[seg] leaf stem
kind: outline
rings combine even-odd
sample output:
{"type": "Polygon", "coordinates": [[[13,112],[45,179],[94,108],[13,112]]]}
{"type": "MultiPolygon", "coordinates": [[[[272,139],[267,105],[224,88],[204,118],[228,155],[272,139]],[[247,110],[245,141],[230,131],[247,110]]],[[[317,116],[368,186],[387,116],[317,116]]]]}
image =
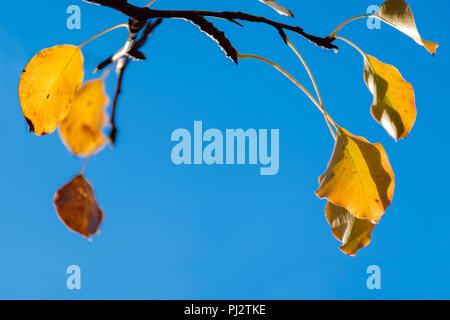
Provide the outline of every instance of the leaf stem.
{"type": "Polygon", "coordinates": [[[145,7],[148,7],[152,5],[156,0],[153,0],[149,2],[145,7]]]}
{"type": "Polygon", "coordinates": [[[335,36],[335,38],[341,40],[345,42],[354,48],[364,57],[367,55],[355,44],[349,40],[343,37],[337,36],[335,36]]]}
{"type": "Polygon", "coordinates": [[[121,23],[123,24],[119,24],[107,29],[96,35],[87,40],[80,45],[79,44],[78,49],[80,49],[84,46],[90,42],[103,35],[109,32],[119,28],[124,27],[128,28],[128,23],[121,23]]]}
{"type": "Polygon", "coordinates": [[[347,24],[355,20],[365,18],[373,17],[373,15],[360,15],[355,17],[354,17],[347,20],[340,24],[333,32],[333,33],[328,36],[328,38],[332,38],[330,39],[336,38],[336,34],[347,24]]]}
{"type": "MultiPolygon", "coordinates": [[[[238,54],[238,58],[241,59],[255,59],[267,63],[276,69],[284,75],[292,82],[303,91],[319,110],[319,111],[325,115],[326,115],[326,113],[319,102],[315,99],[311,93],[291,75],[285,70],[275,63],[265,58],[256,55],[248,54],[238,54]]],[[[331,132],[334,138],[336,138],[336,136],[334,132],[330,127],[331,132]]],[[[337,127],[336,123],[330,118],[331,122],[337,127]]]]}
{"type": "Polygon", "coordinates": [[[83,164],[80,172],[82,176],[83,174],[84,176],[86,169],[87,165],[90,158],[91,157],[87,157],[83,162],[83,164]]]}
{"type": "Polygon", "coordinates": [[[292,50],[294,51],[297,56],[301,61],[307,72],[314,86],[320,104],[323,105],[322,97],[321,96],[316,82],[313,76],[311,71],[306,62],[303,58],[299,52],[295,47],[290,41],[290,40],[286,38],[287,43],[292,50]]]}
{"type": "MultiPolygon", "coordinates": [[[[324,105],[317,83],[309,67],[306,62],[302,56],[296,48],[290,41],[286,36],[286,41],[289,46],[294,52],[300,60],[305,68],[312,82],[318,98],[320,104],[324,114],[326,122],[331,132],[334,133],[332,128],[331,123],[336,124],[334,122],[326,111],[324,105]]],[[[333,134],[334,138],[336,136],[333,134]]]]}

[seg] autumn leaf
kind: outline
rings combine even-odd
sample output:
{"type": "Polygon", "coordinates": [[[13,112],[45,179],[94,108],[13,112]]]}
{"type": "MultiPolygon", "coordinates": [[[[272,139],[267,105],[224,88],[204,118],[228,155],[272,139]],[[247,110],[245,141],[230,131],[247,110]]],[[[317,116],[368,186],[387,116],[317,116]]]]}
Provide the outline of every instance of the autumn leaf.
{"type": "Polygon", "coordinates": [[[381,144],[374,144],[370,143],[364,138],[355,136],[344,129],[338,127],[337,137],[334,151],[326,172],[319,179],[320,187],[316,192],[319,198],[326,198],[333,204],[344,208],[357,218],[362,219],[367,219],[374,222],[379,222],[386,209],[391,203],[395,186],[394,175],[385,151],[381,144]]]}
{"type": "Polygon", "coordinates": [[[403,0],[388,0],[382,4],[379,10],[374,16],[377,17],[381,20],[392,26],[413,39],[418,44],[425,47],[431,54],[435,55],[437,49],[439,45],[436,43],[428,41],[422,39],[420,34],[417,28],[414,16],[411,9],[407,3],[403,0]]]}
{"type": "Polygon", "coordinates": [[[412,85],[403,79],[399,71],[394,67],[384,63],[369,55],[364,55],[365,67],[364,78],[369,89],[374,96],[371,112],[373,116],[395,140],[406,138],[415,123],[417,113],[415,103],[414,91],[412,85]]]}
{"type": "Polygon", "coordinates": [[[77,156],[84,157],[88,157],[105,145],[107,139],[102,131],[108,122],[108,117],[105,111],[105,108],[109,102],[109,99],[105,92],[103,78],[85,83],[75,97],[70,111],[68,115],[61,123],[59,132],[62,140],[68,149],[77,156]]]}
{"type": "Polygon", "coordinates": [[[67,184],[57,191],[54,198],[54,202],[58,215],[62,221],[69,229],[82,235],[87,238],[98,233],[98,229],[103,219],[103,212],[98,206],[97,202],[94,196],[93,190],[89,183],[85,180],[84,176],[80,174],[67,184]]]}
{"type": "Polygon", "coordinates": [[[345,253],[352,256],[356,255],[357,251],[369,244],[371,240],[371,234],[376,225],[368,220],[362,219],[358,219],[345,209],[328,202],[326,209],[326,216],[329,224],[331,225],[333,234],[343,245],[339,248],[345,253]]]}
{"type": "Polygon", "coordinates": [[[294,17],[294,15],[292,11],[278,4],[273,0],[258,0],[261,2],[269,6],[278,12],[279,14],[287,16],[294,17]]]}
{"type": "Polygon", "coordinates": [[[24,69],[20,79],[19,88],[19,96],[23,114],[29,125],[31,131],[38,135],[43,135],[51,133],[56,129],[58,125],[67,115],[75,95],[82,83],[84,74],[83,69],[83,57],[79,48],[71,45],[61,45],[49,48],[43,50],[36,55],[32,59],[24,69]]]}

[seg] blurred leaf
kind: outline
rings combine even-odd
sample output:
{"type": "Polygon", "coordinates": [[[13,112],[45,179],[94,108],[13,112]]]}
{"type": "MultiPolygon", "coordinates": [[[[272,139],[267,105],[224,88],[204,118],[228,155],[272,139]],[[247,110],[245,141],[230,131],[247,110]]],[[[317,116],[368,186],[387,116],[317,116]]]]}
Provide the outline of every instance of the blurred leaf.
{"type": "Polygon", "coordinates": [[[75,95],[82,83],[84,74],[83,69],[83,57],[79,48],[71,45],[61,45],[43,50],[33,57],[23,71],[20,81],[19,88],[19,96],[23,114],[29,125],[31,131],[38,135],[43,135],[51,133],[56,129],[58,125],[67,115],[75,95]]]}
{"type": "Polygon", "coordinates": [[[333,234],[338,240],[342,242],[341,250],[345,253],[352,256],[356,255],[357,251],[369,244],[371,240],[371,234],[376,224],[373,224],[370,220],[359,219],[354,216],[344,208],[334,205],[329,202],[326,207],[326,216],[329,224],[331,225],[333,234]]]}
{"type": "Polygon", "coordinates": [[[412,85],[403,79],[399,71],[393,66],[383,63],[371,56],[365,54],[365,71],[364,75],[366,84],[373,95],[374,99],[371,110],[373,116],[386,130],[395,140],[406,138],[415,123],[417,113],[415,105],[415,100],[414,91],[412,85]]]}
{"type": "Polygon", "coordinates": [[[333,204],[344,208],[357,218],[362,219],[367,219],[374,222],[379,222],[386,209],[391,203],[395,186],[394,175],[385,151],[381,144],[372,144],[362,137],[357,137],[342,128],[338,128],[337,138],[333,154],[327,169],[325,173],[319,179],[320,187],[315,193],[321,198],[326,198],[333,204]]]}
{"type": "Polygon", "coordinates": [[[109,102],[109,99],[105,92],[103,78],[85,83],[77,94],[75,98],[68,116],[61,122],[60,129],[60,135],[62,140],[69,150],[76,155],[82,157],[88,157],[107,143],[107,139],[102,131],[108,121],[108,117],[105,111],[105,108],[109,102]]]}
{"type": "Polygon", "coordinates": [[[81,174],[80,174],[67,184],[57,191],[54,198],[54,202],[58,215],[63,222],[69,229],[82,235],[87,238],[98,233],[98,229],[103,219],[103,212],[98,206],[97,202],[94,196],[93,189],[81,174]]]}
{"type": "Polygon", "coordinates": [[[433,42],[427,41],[422,39],[415,22],[414,16],[411,9],[407,3],[403,0],[388,0],[382,4],[379,11],[375,15],[385,22],[407,35],[413,39],[420,45],[425,47],[430,53],[434,55],[438,47],[438,44],[433,42]]]}
{"type": "Polygon", "coordinates": [[[278,12],[279,14],[287,16],[294,17],[294,15],[292,11],[278,4],[273,0],[258,0],[261,2],[269,6],[278,12]]]}

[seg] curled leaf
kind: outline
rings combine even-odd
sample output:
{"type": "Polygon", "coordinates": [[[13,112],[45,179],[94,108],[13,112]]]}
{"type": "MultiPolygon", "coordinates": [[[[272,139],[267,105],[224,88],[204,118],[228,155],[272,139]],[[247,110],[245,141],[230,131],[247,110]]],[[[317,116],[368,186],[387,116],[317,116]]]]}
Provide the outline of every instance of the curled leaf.
{"type": "Polygon", "coordinates": [[[54,202],[58,215],[62,221],[69,229],[82,235],[87,238],[98,233],[98,229],[103,220],[103,212],[98,206],[97,202],[94,196],[93,190],[89,183],[85,179],[82,174],[78,175],[60,189],[55,195],[54,202]]]}
{"type": "Polygon", "coordinates": [[[84,74],[83,69],[83,57],[79,48],[71,45],[61,45],[49,48],[43,50],[36,55],[32,59],[24,69],[20,79],[19,90],[19,97],[23,114],[29,125],[31,131],[38,135],[43,135],[51,133],[56,129],[58,125],[67,115],[75,95],[82,83],[84,74]]]}
{"type": "Polygon", "coordinates": [[[357,251],[369,244],[371,240],[371,234],[376,225],[369,220],[359,219],[354,216],[344,208],[335,205],[329,202],[326,207],[326,216],[329,224],[331,225],[333,234],[338,240],[342,242],[341,250],[348,255],[355,256],[357,251]]]}
{"type": "Polygon", "coordinates": [[[218,29],[210,22],[203,17],[199,15],[193,15],[189,20],[195,25],[203,32],[207,34],[210,38],[214,40],[225,53],[227,57],[237,64],[238,62],[238,53],[224,33],[218,29]]]}
{"type": "Polygon", "coordinates": [[[392,26],[413,39],[418,44],[425,47],[431,54],[435,55],[437,49],[439,45],[436,43],[428,41],[422,39],[416,25],[414,16],[411,9],[407,3],[403,0],[388,0],[382,4],[379,11],[374,15],[383,21],[392,26]]]}
{"type": "Polygon", "coordinates": [[[287,16],[294,17],[294,15],[292,11],[280,5],[273,0],[258,0],[261,2],[267,5],[272,8],[280,14],[283,15],[287,16]]]}
{"type": "Polygon", "coordinates": [[[364,138],[355,136],[342,128],[338,128],[337,138],[333,154],[327,169],[325,173],[319,178],[320,186],[316,193],[319,198],[326,198],[333,204],[344,208],[357,218],[362,219],[367,219],[374,222],[378,222],[381,218],[387,208],[391,203],[395,186],[394,175],[386,153],[381,144],[374,144],[370,143],[364,138]]]}
{"type": "Polygon", "coordinates": [[[103,79],[99,79],[85,83],[76,96],[74,100],[70,111],[67,117],[61,122],[60,129],[60,137],[69,150],[76,155],[82,157],[88,157],[104,145],[108,140],[101,130],[106,126],[108,119],[105,108],[109,102],[109,97],[105,94],[103,79]]]}
{"type": "Polygon", "coordinates": [[[364,75],[365,81],[374,98],[371,110],[373,116],[395,140],[406,138],[415,123],[417,113],[415,103],[414,91],[412,85],[406,81],[395,67],[384,63],[369,55],[364,55],[365,65],[365,70],[364,75]]]}

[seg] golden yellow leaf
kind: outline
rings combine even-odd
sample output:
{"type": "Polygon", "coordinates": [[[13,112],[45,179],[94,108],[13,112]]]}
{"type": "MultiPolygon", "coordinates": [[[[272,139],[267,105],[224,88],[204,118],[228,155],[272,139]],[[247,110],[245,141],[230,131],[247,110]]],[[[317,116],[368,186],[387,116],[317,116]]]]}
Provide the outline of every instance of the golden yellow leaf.
{"type": "Polygon", "coordinates": [[[43,135],[51,133],[56,129],[58,125],[67,115],[74,97],[82,83],[84,74],[83,69],[83,64],[84,60],[81,52],[79,48],[71,45],[61,45],[49,48],[43,50],[36,55],[32,59],[25,68],[21,76],[19,87],[19,96],[23,114],[29,125],[31,131],[38,135],[43,135]]]}
{"type": "Polygon", "coordinates": [[[339,206],[334,205],[329,202],[326,207],[326,216],[329,224],[331,225],[333,234],[338,240],[342,242],[341,250],[345,253],[352,256],[356,255],[357,251],[369,244],[371,240],[371,234],[376,224],[372,223],[371,221],[357,218],[345,209],[339,206]]]}
{"type": "Polygon", "coordinates": [[[428,41],[422,39],[420,34],[417,28],[413,13],[411,9],[407,3],[403,0],[388,0],[381,5],[380,9],[375,16],[407,35],[413,39],[420,45],[425,47],[430,53],[434,55],[439,45],[436,43],[428,41]]]}
{"type": "Polygon", "coordinates": [[[82,175],[78,175],[71,181],[62,187],[55,195],[54,202],[58,215],[62,221],[69,229],[82,235],[87,238],[98,233],[98,229],[103,220],[103,212],[98,206],[92,188],[82,175]]]}
{"type": "Polygon", "coordinates": [[[403,79],[399,71],[394,67],[384,63],[369,55],[365,55],[365,73],[364,75],[366,83],[369,89],[374,96],[374,100],[371,110],[373,116],[386,130],[395,140],[407,137],[415,122],[417,113],[415,103],[414,91],[412,85],[403,79]]]}
{"type": "Polygon", "coordinates": [[[267,5],[279,13],[279,14],[287,16],[294,17],[294,15],[292,11],[280,5],[273,0],[258,0],[261,2],[267,5]]]}
{"type": "Polygon", "coordinates": [[[60,123],[60,137],[69,150],[76,155],[82,157],[88,157],[107,143],[107,139],[101,130],[106,126],[108,119],[105,108],[109,102],[109,99],[105,92],[103,78],[85,83],[76,95],[69,113],[65,119],[60,123]]]}
{"type": "Polygon", "coordinates": [[[362,219],[366,219],[376,222],[380,220],[386,209],[391,203],[395,186],[394,175],[386,153],[381,144],[371,144],[364,138],[355,136],[342,128],[338,128],[336,143],[332,157],[326,171],[319,179],[320,187],[315,193],[321,198],[326,198],[335,205],[343,207],[357,218],[362,219]]]}

